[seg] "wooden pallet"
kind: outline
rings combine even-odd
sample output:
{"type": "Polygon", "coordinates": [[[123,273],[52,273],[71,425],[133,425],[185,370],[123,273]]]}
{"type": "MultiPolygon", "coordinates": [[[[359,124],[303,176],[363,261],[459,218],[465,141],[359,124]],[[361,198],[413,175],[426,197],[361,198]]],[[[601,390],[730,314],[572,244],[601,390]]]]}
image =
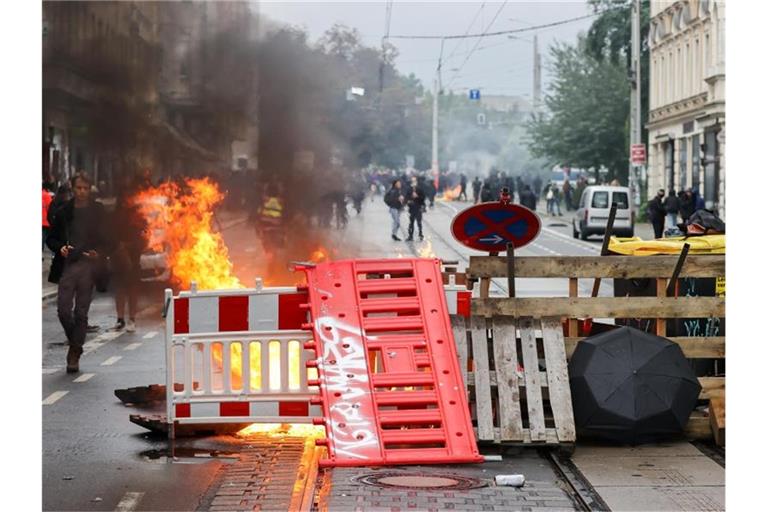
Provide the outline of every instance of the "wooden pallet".
{"type": "MultiPolygon", "coordinates": [[[[584,336],[579,330],[579,318],[628,318],[653,320],[653,332],[667,338],[667,320],[691,318],[725,318],[725,297],[683,296],[667,297],[666,291],[678,259],[677,254],[646,257],[611,256],[588,257],[574,256],[552,257],[516,257],[511,271],[515,278],[568,278],[567,297],[481,297],[472,299],[472,315],[490,317],[497,315],[556,317],[566,321],[566,352],[568,359],[584,336]],[[579,297],[579,280],[596,278],[656,279],[657,297],[579,297]]],[[[667,339],[678,344],[687,358],[694,360],[725,359],[725,338],[722,334],[697,337],[672,336],[667,339]]],[[[677,278],[717,278],[725,275],[725,255],[688,255],[677,278]]],[[[508,278],[509,264],[504,256],[470,256],[470,263],[463,280],[469,283],[495,278],[508,278]]],[[[687,437],[697,439],[720,437],[724,428],[724,414],[714,419],[708,412],[696,410],[692,413],[685,431],[687,437]]],[[[718,375],[698,378],[702,388],[699,399],[705,402],[725,396],[725,376],[718,375]]],[[[717,402],[711,412],[715,413],[719,411],[717,402]]]]}
{"type": "Polygon", "coordinates": [[[531,445],[550,445],[571,444],[575,442],[575,429],[562,326],[559,318],[544,318],[540,320],[529,317],[498,316],[488,319],[478,316],[468,319],[454,315],[451,320],[464,380],[469,396],[477,426],[476,430],[478,442],[531,445]],[[540,359],[544,359],[544,370],[540,370],[540,359]]]}

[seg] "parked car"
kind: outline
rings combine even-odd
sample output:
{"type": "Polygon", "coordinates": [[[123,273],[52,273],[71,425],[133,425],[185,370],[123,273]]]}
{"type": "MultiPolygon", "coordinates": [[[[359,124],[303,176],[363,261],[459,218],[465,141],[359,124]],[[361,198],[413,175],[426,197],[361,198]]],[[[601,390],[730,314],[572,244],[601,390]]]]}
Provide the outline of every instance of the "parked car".
{"type": "Polygon", "coordinates": [[[612,202],[617,204],[617,211],[613,227],[613,235],[627,237],[634,237],[635,212],[630,202],[630,191],[628,187],[612,186],[589,186],[584,189],[575,217],[572,222],[573,237],[585,240],[591,235],[599,234],[604,235],[606,229],[612,202]]]}

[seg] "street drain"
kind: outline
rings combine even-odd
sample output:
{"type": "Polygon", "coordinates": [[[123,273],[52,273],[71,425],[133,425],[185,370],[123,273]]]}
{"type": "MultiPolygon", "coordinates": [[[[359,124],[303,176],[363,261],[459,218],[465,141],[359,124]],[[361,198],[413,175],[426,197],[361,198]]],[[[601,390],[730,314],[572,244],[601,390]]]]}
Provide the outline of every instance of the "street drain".
{"type": "Polygon", "coordinates": [[[360,483],[383,488],[414,489],[466,490],[484,487],[488,485],[487,483],[477,479],[453,475],[418,473],[388,472],[380,472],[378,473],[368,474],[355,478],[360,483]]]}

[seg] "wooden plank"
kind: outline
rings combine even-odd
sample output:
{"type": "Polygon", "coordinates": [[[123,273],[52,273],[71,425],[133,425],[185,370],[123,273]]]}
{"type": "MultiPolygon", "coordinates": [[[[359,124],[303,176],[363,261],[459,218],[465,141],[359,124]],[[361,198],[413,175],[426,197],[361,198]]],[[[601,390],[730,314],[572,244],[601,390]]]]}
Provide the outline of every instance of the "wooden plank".
{"type": "Polygon", "coordinates": [[[709,414],[710,424],[715,442],[719,446],[725,446],[725,396],[711,399],[709,406],[709,414]]]}
{"type": "Polygon", "coordinates": [[[467,372],[468,364],[467,359],[468,355],[467,350],[467,328],[464,316],[456,315],[451,315],[450,319],[458,356],[463,381],[467,386],[467,372]]]}
{"type": "Polygon", "coordinates": [[[491,395],[489,371],[488,346],[485,317],[471,317],[471,324],[472,346],[473,355],[475,383],[475,396],[477,412],[478,440],[494,440],[493,425],[493,413],[491,395]]]}
{"type": "MultiPolygon", "coordinates": [[[[538,256],[515,257],[515,273],[518,278],[546,277],[557,278],[646,278],[671,277],[679,255],[658,255],[649,257],[626,256],[538,256]]],[[[725,255],[692,255],[689,254],[679,277],[721,277],[725,275],[725,255]]],[[[506,257],[470,256],[470,264],[466,271],[467,275],[474,278],[493,277],[506,277],[506,257]]]]}
{"type": "Polygon", "coordinates": [[[543,404],[540,382],[538,378],[539,373],[539,365],[536,339],[533,319],[529,316],[519,318],[519,325],[521,333],[521,341],[525,381],[530,433],[532,441],[543,441],[546,435],[545,430],[543,404]]]}
{"type": "Polygon", "coordinates": [[[498,298],[472,299],[472,315],[479,315],[488,317],[504,315],[517,316],[538,316],[612,318],[684,318],[725,317],[725,299],[716,297],[682,297],[674,298],[660,297],[580,297],[576,298],[562,297],[537,297],[535,298],[498,298]]]}
{"type": "MultiPolygon", "coordinates": [[[[665,317],[661,317],[661,315],[657,315],[656,322],[656,335],[662,337],[666,336],[666,322],[665,317]]],[[[656,286],[657,290],[657,297],[662,298],[666,297],[666,290],[667,284],[666,280],[662,278],[658,278],[656,286]]]]}
{"type": "Polygon", "coordinates": [[[725,377],[699,377],[699,382],[702,388],[699,398],[703,400],[717,398],[721,398],[725,396],[725,377]]]}
{"type": "MultiPolygon", "coordinates": [[[[500,428],[494,428],[494,443],[499,444],[504,444],[510,446],[524,446],[534,444],[531,438],[529,429],[523,429],[523,437],[521,441],[512,441],[502,442],[500,438],[500,428]]],[[[555,428],[546,428],[545,439],[535,442],[535,446],[539,446],[550,445],[554,446],[560,444],[557,435],[555,428]]],[[[477,428],[474,428],[476,438],[478,434],[477,428]]]]}
{"type": "MultiPolygon", "coordinates": [[[[546,372],[540,370],[539,375],[539,380],[541,387],[545,389],[548,387],[547,376],[546,372]]],[[[497,387],[498,383],[497,378],[497,372],[494,370],[489,371],[490,383],[491,388],[497,387]]],[[[467,386],[474,386],[475,384],[474,372],[468,372],[465,382],[467,386]]],[[[521,388],[525,388],[524,373],[520,370],[517,374],[518,383],[521,388]]]]}
{"type": "Polygon", "coordinates": [[[684,430],[684,435],[686,438],[698,440],[712,439],[713,434],[712,433],[708,416],[698,411],[694,411],[691,415],[687,424],[684,430]]]}
{"type": "Polygon", "coordinates": [[[495,317],[492,324],[494,357],[497,380],[500,435],[500,441],[523,441],[523,429],[520,405],[520,393],[517,369],[518,363],[516,335],[516,326],[513,317],[495,317]]]}
{"type": "Polygon", "coordinates": [[[449,284],[450,278],[452,276],[454,277],[455,281],[454,281],[456,285],[466,285],[467,282],[465,273],[453,272],[447,272],[443,271],[442,276],[443,284],[445,285],[449,284]]]}
{"type": "MultiPolygon", "coordinates": [[[[569,292],[568,296],[573,298],[578,297],[578,278],[569,278],[569,292]]],[[[569,336],[578,336],[578,320],[574,318],[570,318],[568,321],[568,332],[569,336]]]]}
{"type": "Polygon", "coordinates": [[[549,388],[549,394],[550,406],[552,410],[559,442],[575,442],[575,427],[567,364],[566,360],[562,326],[559,318],[550,317],[541,319],[542,334],[549,388]]]}
{"type": "MultiPolygon", "coordinates": [[[[678,344],[687,358],[700,358],[704,359],[711,358],[725,358],[725,337],[721,336],[717,337],[668,337],[666,338],[678,344]]],[[[585,337],[569,337],[565,338],[566,354],[569,360],[578,343],[585,337]]]]}

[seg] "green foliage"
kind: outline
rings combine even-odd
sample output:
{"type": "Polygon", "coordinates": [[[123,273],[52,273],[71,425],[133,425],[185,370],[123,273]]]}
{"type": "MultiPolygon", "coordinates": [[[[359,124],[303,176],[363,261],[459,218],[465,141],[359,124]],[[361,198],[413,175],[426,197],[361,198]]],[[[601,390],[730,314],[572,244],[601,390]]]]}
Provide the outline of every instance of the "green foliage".
{"type": "Polygon", "coordinates": [[[544,100],[546,111],[533,118],[528,124],[530,148],[533,154],[555,163],[569,164],[576,167],[597,169],[604,165],[608,170],[608,180],[615,178],[626,180],[628,154],[627,149],[627,121],[629,113],[629,87],[624,66],[610,61],[596,59],[587,51],[585,39],[581,39],[577,45],[557,44],[550,49],[553,65],[554,79],[544,100]]]}

